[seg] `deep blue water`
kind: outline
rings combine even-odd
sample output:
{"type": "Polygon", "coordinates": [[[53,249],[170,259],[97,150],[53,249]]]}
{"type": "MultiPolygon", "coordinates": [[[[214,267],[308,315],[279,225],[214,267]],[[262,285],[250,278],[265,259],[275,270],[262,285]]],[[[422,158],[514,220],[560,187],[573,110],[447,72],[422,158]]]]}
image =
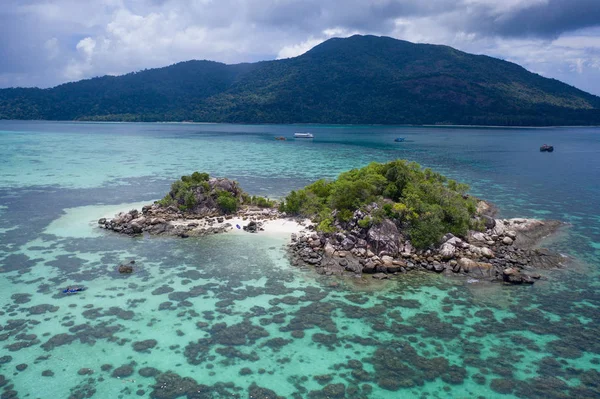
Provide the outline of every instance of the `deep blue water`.
{"type": "Polygon", "coordinates": [[[343,386],[345,398],[454,397],[600,398],[600,313],[600,186],[600,128],[547,128],[525,129],[424,127],[153,124],[109,124],[0,121],[0,297],[4,305],[0,312],[0,359],[2,392],[18,391],[18,397],[178,397],[247,397],[254,383],[286,397],[335,397],[343,386]],[[504,217],[535,217],[565,221],[571,225],[545,245],[574,257],[568,269],[544,272],[546,278],[530,288],[469,284],[429,275],[416,275],[375,287],[334,281],[291,266],[284,255],[285,238],[224,236],[193,240],[120,237],[97,230],[93,221],[102,216],[162,197],[174,179],[197,170],[237,179],[249,193],[278,197],[319,178],[333,178],[344,170],[398,158],[412,160],[471,185],[471,192],[496,204],[504,217]],[[119,263],[133,257],[141,268],[126,279],[114,272],[119,263]],[[83,295],[66,297],[57,294],[61,286],[76,283],[89,287],[83,295]],[[135,342],[155,338],[156,346],[138,352],[135,342]],[[295,131],[312,131],[314,140],[291,139],[295,131]],[[554,153],[538,152],[544,142],[555,146],[554,153]],[[148,377],[148,367],[171,373],[148,377]],[[188,376],[203,386],[191,386],[179,378],[188,376]],[[275,141],[274,136],[287,136],[288,141],[275,141]],[[41,376],[50,369],[54,376],[41,376]]]}

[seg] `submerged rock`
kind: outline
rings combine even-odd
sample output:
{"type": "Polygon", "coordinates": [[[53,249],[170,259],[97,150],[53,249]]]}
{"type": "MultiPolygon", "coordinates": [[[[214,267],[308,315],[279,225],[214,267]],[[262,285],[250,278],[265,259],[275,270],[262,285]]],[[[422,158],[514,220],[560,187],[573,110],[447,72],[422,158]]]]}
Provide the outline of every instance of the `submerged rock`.
{"type": "Polygon", "coordinates": [[[78,371],[78,375],[91,375],[95,372],[92,369],[88,368],[82,368],[78,371]]]}
{"type": "Polygon", "coordinates": [[[512,268],[507,268],[503,270],[503,275],[502,273],[503,281],[512,284],[533,284],[534,280],[531,276],[521,273],[518,269],[510,267],[512,268]]]}
{"type": "Polygon", "coordinates": [[[159,370],[152,367],[145,367],[138,370],[138,374],[142,376],[143,377],[154,377],[160,374],[160,372],[159,370]]]}
{"type": "Polygon", "coordinates": [[[344,398],[346,393],[346,389],[344,384],[338,383],[336,384],[331,384],[327,385],[323,388],[323,392],[326,396],[328,398],[344,398]]]}
{"type": "Polygon", "coordinates": [[[0,358],[0,365],[8,363],[12,361],[13,357],[9,355],[5,355],[1,357],[0,358]]]}
{"type": "Polygon", "coordinates": [[[127,264],[123,264],[119,265],[118,270],[119,273],[124,274],[130,274],[134,271],[133,266],[135,263],[134,259],[127,264]]]}
{"type": "Polygon", "coordinates": [[[132,345],[134,350],[138,352],[143,352],[153,348],[157,345],[157,341],[153,339],[149,339],[147,340],[135,342],[132,345]]]}
{"type": "Polygon", "coordinates": [[[206,395],[198,395],[207,389],[207,387],[199,385],[196,381],[188,377],[183,378],[177,374],[172,372],[167,372],[156,376],[156,384],[154,384],[150,397],[154,399],[173,399],[183,397],[187,395],[187,397],[203,397],[206,395]]]}
{"type": "Polygon", "coordinates": [[[258,386],[254,381],[248,389],[248,398],[255,399],[282,399],[283,397],[278,396],[275,391],[271,390],[272,389],[265,388],[258,386]]]}
{"type": "Polygon", "coordinates": [[[117,378],[124,378],[128,377],[132,375],[134,371],[134,368],[130,365],[123,365],[113,370],[111,374],[112,377],[117,378]]]}

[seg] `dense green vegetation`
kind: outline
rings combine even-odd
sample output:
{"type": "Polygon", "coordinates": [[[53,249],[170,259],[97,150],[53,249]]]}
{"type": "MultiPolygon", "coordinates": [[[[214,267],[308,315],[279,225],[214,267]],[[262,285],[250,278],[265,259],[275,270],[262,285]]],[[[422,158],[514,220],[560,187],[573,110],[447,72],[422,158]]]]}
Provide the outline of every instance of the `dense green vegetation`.
{"type": "Polygon", "coordinates": [[[218,193],[216,202],[222,212],[227,213],[227,214],[237,212],[239,204],[239,200],[235,197],[234,197],[232,193],[226,191],[222,191],[218,193]]]}
{"type": "Polygon", "coordinates": [[[267,198],[259,196],[245,196],[244,199],[244,203],[262,208],[273,208],[276,204],[276,202],[267,198]]]}
{"type": "Polygon", "coordinates": [[[385,164],[373,163],[361,169],[356,169],[343,173],[334,181],[319,180],[300,190],[292,191],[279,206],[281,210],[293,215],[309,217],[319,223],[318,229],[325,232],[334,232],[337,225],[342,225],[353,218],[356,210],[362,210],[366,216],[358,221],[358,225],[363,229],[379,223],[385,218],[393,220],[410,238],[414,246],[424,248],[439,241],[443,235],[450,232],[458,236],[465,236],[469,228],[480,228],[474,217],[476,213],[476,199],[465,195],[469,186],[449,179],[429,169],[422,169],[417,163],[397,160],[385,164]],[[377,206],[371,207],[374,202],[377,206]]]}
{"type": "Polygon", "coordinates": [[[186,212],[193,211],[196,206],[210,204],[210,198],[223,214],[235,213],[239,209],[241,205],[247,205],[256,206],[264,208],[270,208],[274,206],[275,202],[263,197],[257,196],[251,196],[241,190],[237,197],[234,193],[215,187],[211,187],[209,174],[197,172],[183,176],[178,180],[172,183],[170,191],[164,198],[158,201],[158,204],[164,207],[175,206],[181,211],[186,212]]]}
{"type": "Polygon", "coordinates": [[[289,59],[248,64],[228,65],[207,61],[190,61],[158,69],[147,70],[118,77],[107,76],[61,85],[51,89],[0,89],[0,119],[94,120],[99,121],[177,121],[261,123],[443,124],[518,125],[581,125],[600,124],[600,98],[560,82],[534,74],[515,64],[485,56],[467,54],[446,46],[418,44],[382,37],[356,35],[349,38],[328,40],[301,56],[289,59]]]}
{"type": "Polygon", "coordinates": [[[195,172],[191,175],[182,176],[181,179],[172,183],[170,192],[162,199],[157,202],[162,206],[167,207],[172,205],[177,206],[181,211],[191,210],[197,203],[197,198],[195,193],[198,191],[202,193],[210,193],[210,187],[208,181],[210,176],[206,173],[195,172]]]}

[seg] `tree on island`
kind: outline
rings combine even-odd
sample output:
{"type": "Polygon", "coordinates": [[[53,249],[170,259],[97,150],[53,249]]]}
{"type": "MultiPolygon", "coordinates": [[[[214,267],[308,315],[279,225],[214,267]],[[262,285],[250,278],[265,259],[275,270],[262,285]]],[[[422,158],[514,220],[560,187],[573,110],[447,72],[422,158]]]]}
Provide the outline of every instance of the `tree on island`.
{"type": "Polygon", "coordinates": [[[196,171],[190,175],[185,175],[171,185],[171,189],[164,198],[158,201],[158,204],[163,207],[167,207],[174,206],[178,211],[189,213],[198,213],[208,209],[217,208],[222,214],[230,214],[234,213],[243,205],[252,205],[264,208],[268,208],[273,207],[275,203],[267,198],[256,196],[250,196],[241,189],[236,181],[222,178],[211,178],[208,173],[201,173],[196,171]]]}
{"type": "Polygon", "coordinates": [[[379,224],[386,219],[393,221],[401,231],[406,232],[415,247],[422,248],[438,243],[445,234],[450,233],[464,238],[469,229],[479,230],[483,229],[483,222],[477,218],[477,199],[466,194],[469,188],[466,184],[459,183],[429,169],[423,169],[418,163],[396,160],[385,164],[372,163],[363,168],[344,172],[334,181],[319,180],[300,190],[292,191],[281,203],[280,210],[289,214],[312,218],[318,225],[318,230],[328,233],[355,228],[349,224],[358,210],[362,216],[357,222],[358,227],[363,229],[379,224]]]}

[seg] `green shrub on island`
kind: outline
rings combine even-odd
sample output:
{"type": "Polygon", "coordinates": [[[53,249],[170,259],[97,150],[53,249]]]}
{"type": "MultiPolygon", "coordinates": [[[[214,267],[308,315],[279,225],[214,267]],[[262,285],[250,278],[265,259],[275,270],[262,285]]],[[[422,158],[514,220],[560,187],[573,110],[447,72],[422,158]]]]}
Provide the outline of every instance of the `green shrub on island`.
{"type": "Polygon", "coordinates": [[[391,219],[407,234],[415,247],[425,248],[438,242],[444,234],[449,233],[459,236],[465,236],[470,228],[480,229],[480,225],[474,220],[477,199],[466,195],[469,186],[459,183],[429,169],[423,169],[418,163],[397,160],[385,164],[372,163],[365,167],[342,173],[335,181],[319,180],[300,190],[292,191],[280,205],[280,210],[293,215],[308,217],[318,223],[318,229],[324,232],[334,232],[336,221],[342,224],[351,220],[356,210],[362,210],[369,215],[358,221],[358,226],[365,229],[386,219],[391,219]],[[367,207],[375,203],[377,207],[366,212],[367,207]]]}
{"type": "Polygon", "coordinates": [[[207,173],[194,172],[190,175],[183,176],[178,180],[172,183],[170,192],[162,199],[156,202],[161,206],[165,207],[174,206],[183,212],[189,212],[199,207],[207,207],[212,208],[216,206],[222,213],[230,214],[236,212],[242,204],[257,206],[261,208],[271,208],[275,206],[276,202],[260,196],[251,196],[241,190],[237,184],[227,179],[216,179],[216,183],[209,183],[210,177],[207,173]]]}
{"type": "Polygon", "coordinates": [[[259,196],[251,196],[248,204],[257,206],[261,208],[272,208],[276,205],[275,201],[270,200],[267,198],[259,196]]]}
{"type": "Polygon", "coordinates": [[[231,193],[227,191],[216,189],[211,194],[211,187],[209,183],[210,176],[206,173],[195,172],[190,175],[182,176],[179,180],[172,183],[170,192],[162,199],[158,201],[158,204],[164,207],[175,206],[181,211],[190,211],[198,204],[198,194],[208,195],[212,195],[217,205],[222,212],[227,213],[232,213],[238,210],[239,200],[231,193]]]}
{"type": "Polygon", "coordinates": [[[219,191],[217,195],[217,201],[216,199],[217,204],[222,212],[227,213],[227,214],[236,212],[238,208],[238,199],[233,196],[233,194],[227,191],[219,191]]]}
{"type": "Polygon", "coordinates": [[[208,192],[210,189],[208,182],[210,174],[195,172],[188,176],[182,176],[181,179],[172,183],[170,192],[162,199],[157,202],[162,206],[167,207],[173,205],[178,207],[182,211],[191,210],[196,204],[196,197],[194,191],[200,187],[201,187],[204,192],[208,192]]]}

